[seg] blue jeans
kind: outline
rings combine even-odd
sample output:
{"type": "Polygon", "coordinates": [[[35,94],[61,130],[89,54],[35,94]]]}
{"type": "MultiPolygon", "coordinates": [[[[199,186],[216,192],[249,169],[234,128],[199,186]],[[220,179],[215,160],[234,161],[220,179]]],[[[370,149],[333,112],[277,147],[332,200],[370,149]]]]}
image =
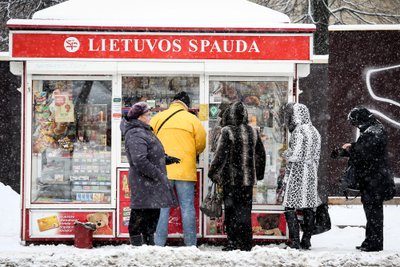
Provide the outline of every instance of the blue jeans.
{"type": "MultiPolygon", "coordinates": [[[[194,192],[196,183],[191,181],[169,180],[172,187],[175,187],[177,194],[179,203],[181,210],[183,230],[184,242],[186,246],[196,246],[197,242],[196,219],[196,215],[194,205],[194,192]]],[[[161,208],[159,220],[157,226],[155,238],[155,245],[160,246],[165,246],[168,235],[168,225],[170,212],[170,208],[161,208]]]]}

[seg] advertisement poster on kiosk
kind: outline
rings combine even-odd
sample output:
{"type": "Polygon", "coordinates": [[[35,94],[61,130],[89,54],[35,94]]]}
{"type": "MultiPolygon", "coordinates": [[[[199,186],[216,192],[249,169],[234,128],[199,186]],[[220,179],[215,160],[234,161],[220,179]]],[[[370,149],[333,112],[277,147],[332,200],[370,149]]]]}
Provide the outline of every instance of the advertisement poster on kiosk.
{"type": "Polygon", "coordinates": [[[31,225],[30,233],[32,237],[74,237],[74,226],[75,222],[85,223],[88,222],[95,224],[96,228],[92,235],[95,237],[114,237],[114,212],[108,211],[54,211],[34,210],[30,212],[30,227],[31,225]]]}
{"type": "MultiPolygon", "coordinates": [[[[119,217],[118,234],[119,237],[125,237],[129,236],[128,228],[130,216],[130,194],[128,178],[128,170],[119,170],[119,188],[118,215],[119,217]]],[[[170,209],[170,214],[169,223],[168,227],[169,237],[181,237],[183,234],[181,211],[179,207],[170,209]]],[[[200,216],[199,207],[201,191],[200,188],[202,174],[202,170],[198,169],[197,173],[198,179],[196,185],[194,201],[195,201],[196,221],[196,225],[197,233],[200,234],[201,233],[200,224],[200,216]]]]}

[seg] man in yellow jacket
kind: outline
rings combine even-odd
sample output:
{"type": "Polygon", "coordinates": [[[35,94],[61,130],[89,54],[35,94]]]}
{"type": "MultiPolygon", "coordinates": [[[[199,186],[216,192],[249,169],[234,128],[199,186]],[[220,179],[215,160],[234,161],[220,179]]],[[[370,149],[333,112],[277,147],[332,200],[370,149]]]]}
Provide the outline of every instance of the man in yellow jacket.
{"type": "MultiPolygon", "coordinates": [[[[196,162],[196,157],[204,150],[206,142],[206,132],[200,120],[194,115],[188,111],[190,104],[190,98],[186,92],[182,91],[175,95],[172,102],[167,110],[159,113],[151,119],[150,123],[154,132],[161,141],[164,147],[166,154],[180,159],[180,164],[172,164],[167,166],[167,173],[170,183],[176,190],[181,210],[184,239],[185,246],[197,246],[196,215],[194,205],[194,192],[197,179],[196,162]]],[[[155,237],[155,244],[159,246],[165,246],[168,234],[169,208],[161,209],[155,237]]]]}

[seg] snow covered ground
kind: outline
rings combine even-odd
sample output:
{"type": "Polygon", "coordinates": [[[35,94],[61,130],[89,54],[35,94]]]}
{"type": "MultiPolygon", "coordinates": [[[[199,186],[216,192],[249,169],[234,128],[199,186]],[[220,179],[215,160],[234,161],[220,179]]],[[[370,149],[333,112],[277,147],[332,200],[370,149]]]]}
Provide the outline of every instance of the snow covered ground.
{"type": "Polygon", "coordinates": [[[97,247],[92,249],[78,249],[73,246],[61,245],[23,246],[19,243],[20,216],[19,205],[19,195],[10,188],[0,183],[0,213],[1,217],[0,228],[0,266],[91,266],[203,266],[309,266],[340,266],[344,267],[363,266],[400,266],[400,206],[385,206],[384,251],[380,252],[359,252],[354,247],[362,242],[364,235],[364,229],[359,227],[350,227],[340,228],[336,225],[365,225],[365,218],[361,206],[333,206],[329,209],[333,226],[331,231],[312,238],[312,251],[301,251],[289,249],[283,249],[284,245],[276,245],[256,246],[249,252],[234,251],[228,252],[222,252],[220,247],[211,246],[191,247],[158,247],[144,246],[137,248],[126,245],[97,247]]]}

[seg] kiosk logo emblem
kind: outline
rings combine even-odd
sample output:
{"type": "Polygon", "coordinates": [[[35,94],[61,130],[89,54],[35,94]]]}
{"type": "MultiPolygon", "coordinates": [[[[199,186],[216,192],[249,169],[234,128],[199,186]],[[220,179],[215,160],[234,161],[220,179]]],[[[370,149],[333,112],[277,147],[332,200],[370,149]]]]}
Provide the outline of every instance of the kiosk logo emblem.
{"type": "Polygon", "coordinates": [[[78,51],[80,47],[80,43],[78,39],[74,37],[68,37],[64,42],[64,47],[67,52],[71,52],[72,53],[78,51]]]}

